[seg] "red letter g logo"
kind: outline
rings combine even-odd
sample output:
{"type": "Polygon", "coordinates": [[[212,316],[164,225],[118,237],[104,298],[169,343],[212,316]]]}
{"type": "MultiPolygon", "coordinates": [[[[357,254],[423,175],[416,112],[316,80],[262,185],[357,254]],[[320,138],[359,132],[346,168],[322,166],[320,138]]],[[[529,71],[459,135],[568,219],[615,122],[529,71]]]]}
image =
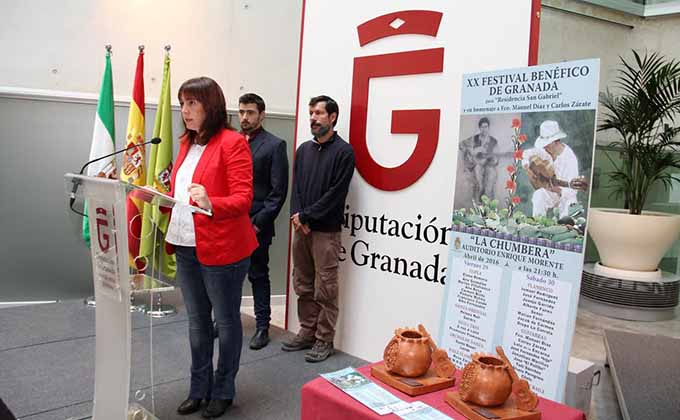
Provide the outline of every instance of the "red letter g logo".
{"type": "MultiPolygon", "coordinates": [[[[413,133],[418,135],[417,144],[411,156],[400,166],[393,168],[383,167],[374,160],[368,151],[366,138],[369,84],[370,78],[443,72],[444,48],[423,50],[361,57],[354,58],[351,111],[350,120],[350,141],[355,151],[357,168],[362,177],[370,184],[381,190],[392,191],[403,189],[413,184],[424,174],[432,161],[437,147],[439,131],[440,109],[419,110],[393,110],[392,115],[391,133],[404,134],[413,133]]],[[[438,12],[426,11],[402,11],[381,16],[366,22],[358,27],[360,46],[385,37],[404,34],[419,34],[436,36],[442,15],[438,12]]]]}

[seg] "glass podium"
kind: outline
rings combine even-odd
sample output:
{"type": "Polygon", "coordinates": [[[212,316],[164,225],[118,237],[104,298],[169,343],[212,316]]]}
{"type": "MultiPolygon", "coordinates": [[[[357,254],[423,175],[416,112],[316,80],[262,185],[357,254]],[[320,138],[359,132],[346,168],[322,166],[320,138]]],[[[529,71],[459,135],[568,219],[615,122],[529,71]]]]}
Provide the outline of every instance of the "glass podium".
{"type": "MultiPolygon", "coordinates": [[[[126,211],[128,198],[134,198],[156,209],[187,205],[176,202],[173,198],[146,187],[140,187],[117,180],[79,175],[69,173],[64,175],[65,187],[71,209],[80,214],[87,214],[90,233],[90,245],[96,306],[94,396],[91,417],[97,420],[155,420],[156,379],[154,375],[154,356],[159,352],[154,347],[154,327],[158,328],[163,324],[162,320],[134,314],[135,326],[131,314],[131,300],[138,304],[140,299],[147,299],[152,308],[160,293],[174,290],[174,283],[151,271],[151,275],[130,268],[128,253],[128,221],[126,211]]],[[[208,213],[202,209],[190,206],[193,212],[208,213]]],[[[155,262],[155,254],[150,257],[155,262]]]]}

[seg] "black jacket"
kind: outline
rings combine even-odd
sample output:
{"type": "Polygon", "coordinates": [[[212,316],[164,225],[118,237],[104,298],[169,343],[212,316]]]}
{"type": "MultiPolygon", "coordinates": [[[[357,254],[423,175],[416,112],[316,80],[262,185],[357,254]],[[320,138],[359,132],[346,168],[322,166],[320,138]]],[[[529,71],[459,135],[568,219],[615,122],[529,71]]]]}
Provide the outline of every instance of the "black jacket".
{"type": "Polygon", "coordinates": [[[311,229],[316,231],[333,232],[341,231],[345,202],[355,165],[354,153],[351,145],[344,141],[336,132],[329,140],[321,144],[314,140],[305,142],[297,149],[295,157],[293,187],[291,199],[291,216],[299,212],[300,223],[308,223],[311,229]]]}
{"type": "Polygon", "coordinates": [[[270,240],[274,235],[274,222],[285,201],[288,189],[288,178],[289,166],[287,157],[286,142],[263,129],[254,135],[249,141],[253,164],[253,187],[254,195],[250,212],[250,216],[253,223],[259,229],[258,240],[270,240]]]}

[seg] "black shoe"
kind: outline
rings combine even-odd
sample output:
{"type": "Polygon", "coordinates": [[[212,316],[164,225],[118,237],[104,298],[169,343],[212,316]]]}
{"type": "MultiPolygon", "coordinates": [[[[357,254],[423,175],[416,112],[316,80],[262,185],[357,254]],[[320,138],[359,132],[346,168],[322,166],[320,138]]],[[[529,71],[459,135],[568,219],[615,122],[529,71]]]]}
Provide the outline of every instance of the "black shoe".
{"type": "Polygon", "coordinates": [[[311,350],[305,354],[305,360],[312,363],[324,361],[334,353],[334,348],[332,342],[325,342],[321,340],[316,340],[311,350]]]}
{"type": "Polygon", "coordinates": [[[202,400],[200,399],[192,399],[188,398],[179,405],[177,409],[177,412],[182,415],[186,415],[194,413],[198,411],[200,407],[202,400]]]}
{"type": "Polygon", "coordinates": [[[250,349],[257,350],[264,348],[269,343],[268,328],[260,328],[262,329],[257,329],[250,341],[249,344],[250,349]]]}
{"type": "Polygon", "coordinates": [[[217,399],[212,399],[202,413],[202,417],[207,418],[213,418],[222,416],[228,407],[232,405],[233,399],[223,399],[225,400],[217,399]]]}
{"type": "Polygon", "coordinates": [[[290,352],[303,350],[312,348],[315,342],[314,336],[308,337],[297,335],[289,340],[283,342],[282,346],[282,350],[290,352]]]}

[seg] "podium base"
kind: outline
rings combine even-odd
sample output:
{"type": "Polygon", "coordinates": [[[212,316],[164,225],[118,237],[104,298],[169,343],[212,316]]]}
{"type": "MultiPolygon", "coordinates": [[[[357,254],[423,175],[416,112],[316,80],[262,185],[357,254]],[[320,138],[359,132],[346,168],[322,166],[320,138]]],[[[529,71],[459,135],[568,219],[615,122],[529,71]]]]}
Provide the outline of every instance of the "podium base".
{"type": "Polygon", "coordinates": [[[136,403],[131,403],[128,409],[128,413],[127,420],[158,420],[158,418],[142,406],[136,403]]]}

